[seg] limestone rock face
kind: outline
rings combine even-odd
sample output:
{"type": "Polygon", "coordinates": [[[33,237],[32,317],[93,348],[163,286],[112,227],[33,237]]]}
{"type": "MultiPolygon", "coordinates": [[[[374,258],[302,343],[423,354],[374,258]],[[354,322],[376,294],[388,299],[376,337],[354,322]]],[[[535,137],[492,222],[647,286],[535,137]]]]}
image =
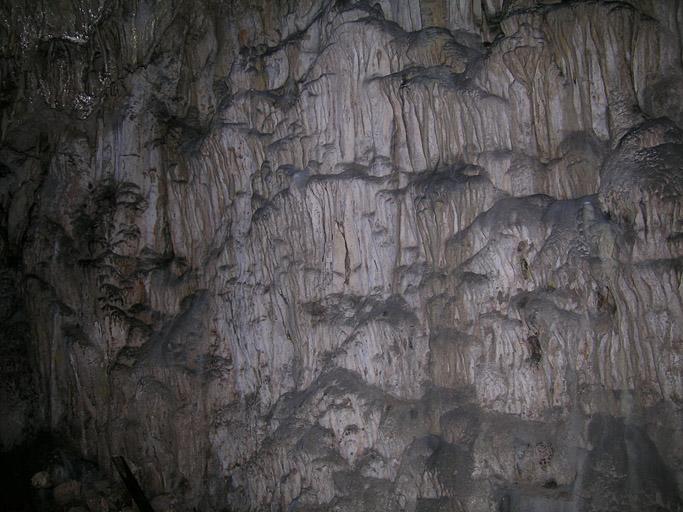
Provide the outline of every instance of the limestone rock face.
{"type": "Polygon", "coordinates": [[[71,441],[82,455],[113,475],[111,456],[125,455],[149,496],[172,496],[177,510],[494,511],[680,510],[683,487],[683,259],[683,3],[679,1],[382,0],[375,3],[330,0],[45,2],[39,7],[12,0],[0,7],[1,74],[0,219],[0,350],[14,354],[0,368],[16,385],[0,389],[5,416],[1,430],[3,447],[19,442],[29,430],[48,429],[71,441]]]}

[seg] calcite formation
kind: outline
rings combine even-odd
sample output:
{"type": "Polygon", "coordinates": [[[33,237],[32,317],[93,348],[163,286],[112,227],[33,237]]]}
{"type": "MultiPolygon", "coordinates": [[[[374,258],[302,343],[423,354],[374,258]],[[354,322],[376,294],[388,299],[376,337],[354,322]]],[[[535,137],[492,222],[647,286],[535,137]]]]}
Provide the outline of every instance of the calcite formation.
{"type": "Polygon", "coordinates": [[[5,450],[43,429],[58,434],[114,480],[112,456],[125,456],[149,497],[176,510],[335,511],[680,511],[683,506],[683,301],[683,2],[675,0],[581,1],[487,0],[278,0],[151,0],[26,2],[11,0],[0,6],[1,137],[0,156],[0,280],[2,444],[5,450]]]}

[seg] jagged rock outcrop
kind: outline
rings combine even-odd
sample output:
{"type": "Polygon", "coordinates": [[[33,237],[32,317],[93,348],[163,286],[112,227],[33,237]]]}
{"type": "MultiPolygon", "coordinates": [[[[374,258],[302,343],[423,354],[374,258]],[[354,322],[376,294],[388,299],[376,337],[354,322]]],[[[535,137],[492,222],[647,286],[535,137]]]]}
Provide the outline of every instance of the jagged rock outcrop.
{"type": "Polygon", "coordinates": [[[494,511],[533,510],[680,510],[683,487],[682,261],[683,249],[683,2],[667,1],[365,1],[295,0],[273,2],[124,0],[44,3],[38,8],[13,0],[0,7],[2,111],[0,159],[0,315],[4,373],[14,383],[0,391],[7,418],[0,431],[5,449],[42,428],[58,433],[112,477],[111,456],[125,455],[149,494],[180,510],[494,511]]]}

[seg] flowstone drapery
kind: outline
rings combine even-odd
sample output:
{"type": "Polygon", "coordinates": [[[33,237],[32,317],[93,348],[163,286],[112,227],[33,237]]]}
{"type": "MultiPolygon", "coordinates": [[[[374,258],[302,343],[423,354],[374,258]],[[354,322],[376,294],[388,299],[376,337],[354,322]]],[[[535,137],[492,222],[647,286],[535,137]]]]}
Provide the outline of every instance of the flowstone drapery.
{"type": "Polygon", "coordinates": [[[150,498],[174,510],[505,511],[680,510],[683,485],[683,413],[681,258],[683,254],[683,3],[679,1],[383,0],[375,3],[342,1],[137,0],[27,3],[11,0],[0,7],[2,137],[0,148],[0,280],[2,444],[6,450],[44,429],[57,434],[114,480],[111,456],[125,456],[150,498]]]}

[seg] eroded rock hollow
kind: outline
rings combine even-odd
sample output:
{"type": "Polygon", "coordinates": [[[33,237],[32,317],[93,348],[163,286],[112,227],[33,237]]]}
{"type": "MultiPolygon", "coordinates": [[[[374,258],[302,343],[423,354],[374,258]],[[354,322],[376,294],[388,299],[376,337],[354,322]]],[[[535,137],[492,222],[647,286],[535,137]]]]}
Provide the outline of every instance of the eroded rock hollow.
{"type": "MultiPolygon", "coordinates": [[[[34,2],[11,0],[0,5],[0,234],[1,447],[7,452],[46,431],[114,483],[113,456],[124,456],[156,510],[247,511],[681,511],[683,483],[683,303],[681,298],[683,241],[683,2],[675,0],[583,1],[486,0],[270,1],[97,0],[34,2]]],[[[32,482],[62,503],[96,510],[120,510],[71,474],[67,491],[48,470],[32,482]]]]}

